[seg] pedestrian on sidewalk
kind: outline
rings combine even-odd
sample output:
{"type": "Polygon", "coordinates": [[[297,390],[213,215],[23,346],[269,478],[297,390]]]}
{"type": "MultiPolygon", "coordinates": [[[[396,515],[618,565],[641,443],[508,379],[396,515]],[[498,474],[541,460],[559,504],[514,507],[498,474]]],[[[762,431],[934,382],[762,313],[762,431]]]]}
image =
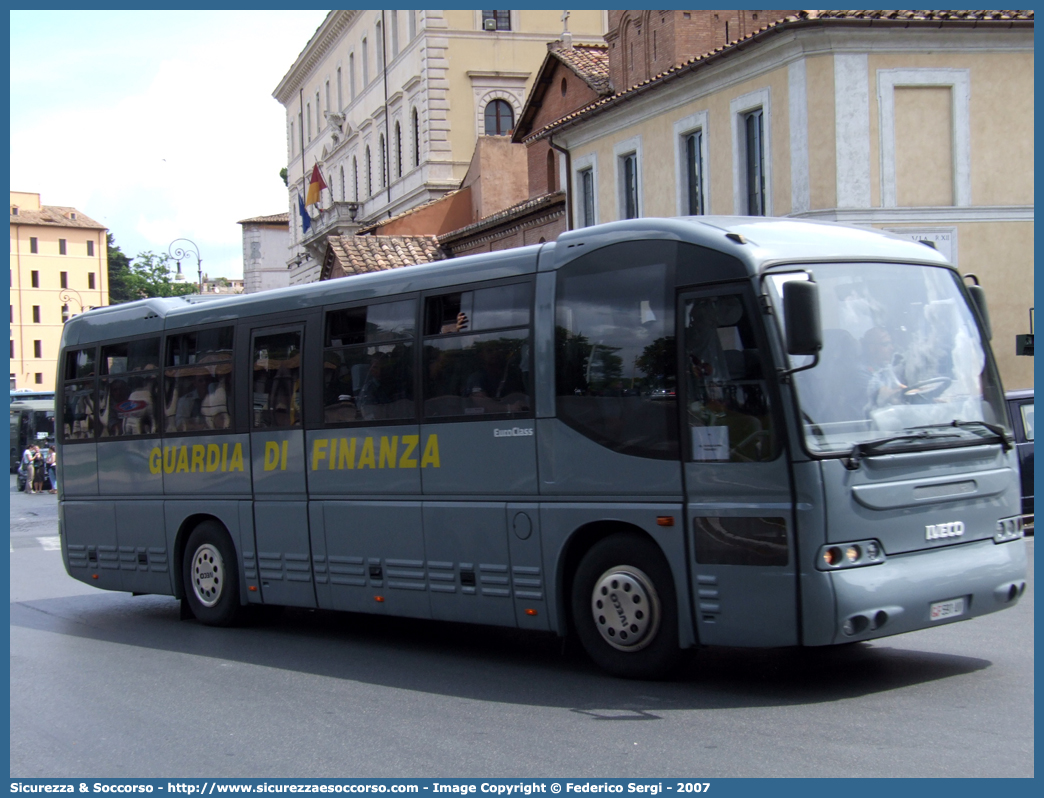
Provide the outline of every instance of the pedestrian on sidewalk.
{"type": "Polygon", "coordinates": [[[57,460],[56,449],[54,444],[50,444],[45,459],[45,465],[50,484],[50,494],[56,494],[58,486],[57,477],[57,468],[56,470],[57,460]]]}

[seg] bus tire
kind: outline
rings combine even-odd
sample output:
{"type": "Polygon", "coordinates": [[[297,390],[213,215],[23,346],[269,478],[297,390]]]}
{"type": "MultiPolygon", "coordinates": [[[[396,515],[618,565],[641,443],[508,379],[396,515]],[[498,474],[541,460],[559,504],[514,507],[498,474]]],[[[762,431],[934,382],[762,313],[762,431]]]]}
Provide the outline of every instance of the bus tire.
{"type": "Polygon", "coordinates": [[[666,676],[679,659],[677,601],[669,565],[659,548],[651,541],[633,534],[617,533],[598,541],[581,559],[574,576],[572,594],[572,613],[578,637],[591,659],[609,673],[623,678],[656,679],[666,676]]]}
{"type": "Polygon", "coordinates": [[[217,521],[209,520],[198,524],[190,534],[186,545],[183,562],[183,582],[185,596],[194,616],[204,624],[214,626],[231,626],[239,620],[242,608],[240,604],[238,564],[233,544],[225,529],[217,521]]]}

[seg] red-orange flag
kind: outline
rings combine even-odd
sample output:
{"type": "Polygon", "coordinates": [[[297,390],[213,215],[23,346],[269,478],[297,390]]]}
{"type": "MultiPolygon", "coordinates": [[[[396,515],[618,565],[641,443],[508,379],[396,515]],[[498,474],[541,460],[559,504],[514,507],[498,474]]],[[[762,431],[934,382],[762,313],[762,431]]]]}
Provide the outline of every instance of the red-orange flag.
{"type": "Polygon", "coordinates": [[[306,198],[306,205],[312,205],[317,204],[320,200],[321,190],[328,188],[321,175],[317,162],[314,166],[311,176],[306,198]]]}

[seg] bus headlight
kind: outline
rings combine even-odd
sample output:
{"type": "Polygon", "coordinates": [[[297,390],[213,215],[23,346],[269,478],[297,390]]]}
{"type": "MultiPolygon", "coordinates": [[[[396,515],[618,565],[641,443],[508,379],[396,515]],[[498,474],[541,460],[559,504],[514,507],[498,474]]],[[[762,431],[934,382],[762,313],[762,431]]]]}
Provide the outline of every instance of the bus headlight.
{"type": "Polygon", "coordinates": [[[822,547],[817,555],[817,569],[829,571],[845,568],[861,567],[883,563],[886,558],[881,544],[877,541],[872,539],[841,544],[833,544],[822,547]]]}
{"type": "Polygon", "coordinates": [[[1000,543],[1012,541],[1023,537],[1024,532],[1023,517],[1018,516],[1000,519],[997,521],[996,528],[993,538],[995,543],[1000,543]]]}

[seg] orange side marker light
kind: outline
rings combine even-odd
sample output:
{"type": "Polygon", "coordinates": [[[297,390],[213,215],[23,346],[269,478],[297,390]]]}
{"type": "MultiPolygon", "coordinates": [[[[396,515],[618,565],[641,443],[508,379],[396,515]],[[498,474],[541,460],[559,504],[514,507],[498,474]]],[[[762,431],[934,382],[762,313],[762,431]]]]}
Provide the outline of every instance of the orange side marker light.
{"type": "Polygon", "coordinates": [[[535,609],[530,608],[525,610],[525,614],[529,616],[537,616],[539,612],[535,609]]]}
{"type": "Polygon", "coordinates": [[[657,526],[670,527],[674,526],[674,516],[657,516],[657,526]]]}
{"type": "Polygon", "coordinates": [[[377,595],[379,596],[374,596],[375,601],[379,603],[383,603],[384,602],[384,598],[385,597],[377,595]]]}

